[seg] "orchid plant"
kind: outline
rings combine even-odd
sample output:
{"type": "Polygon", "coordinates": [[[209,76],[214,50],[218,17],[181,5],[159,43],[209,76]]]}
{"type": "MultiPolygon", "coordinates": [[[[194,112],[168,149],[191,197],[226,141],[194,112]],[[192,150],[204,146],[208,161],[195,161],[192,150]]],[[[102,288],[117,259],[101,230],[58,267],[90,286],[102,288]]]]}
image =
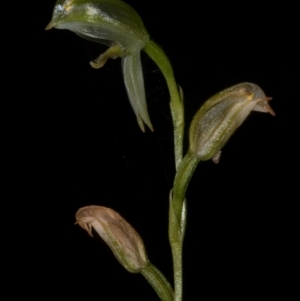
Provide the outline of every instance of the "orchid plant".
{"type": "Polygon", "coordinates": [[[216,164],[219,159],[221,150],[230,137],[252,111],[265,112],[276,115],[269,105],[270,97],[266,97],[262,89],[253,83],[240,83],[218,93],[207,100],[194,116],[189,131],[189,150],[183,155],[184,117],[183,93],[175,80],[172,67],[164,51],[149,36],[141,18],[134,9],[124,2],[119,0],[58,0],[55,5],[52,19],[45,29],[57,28],[71,30],[83,38],[107,45],[109,49],[89,64],[94,68],[101,68],[108,59],[121,58],[122,69],[125,85],[130,103],[136,116],[140,129],[145,132],[145,125],[153,132],[153,127],[147,109],[146,99],[140,53],[144,50],[160,69],[166,80],[170,95],[170,105],[174,129],[174,146],[176,173],[172,189],[169,196],[169,239],[173,257],[174,285],[170,284],[164,275],[149,260],[142,239],[129,223],[112,209],[99,206],[90,206],[79,209],[76,215],[77,223],[92,236],[92,228],[98,233],[111,249],[116,258],[129,272],[140,273],[146,278],[163,301],[182,301],[182,250],[186,220],[186,200],[185,195],[190,180],[199,162],[212,159],[216,164]]]}

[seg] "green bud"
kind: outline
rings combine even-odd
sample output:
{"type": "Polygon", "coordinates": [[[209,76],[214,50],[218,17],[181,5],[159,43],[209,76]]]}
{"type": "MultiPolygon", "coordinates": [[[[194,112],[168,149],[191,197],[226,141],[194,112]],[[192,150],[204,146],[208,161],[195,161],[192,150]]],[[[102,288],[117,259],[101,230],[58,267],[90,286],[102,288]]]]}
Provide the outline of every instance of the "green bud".
{"type": "Polygon", "coordinates": [[[261,88],[252,83],[241,83],[224,90],[218,93],[206,101],[199,110],[194,117],[191,124],[189,133],[190,149],[189,148],[190,154],[199,160],[203,161],[211,159],[218,159],[221,150],[231,136],[247,117],[251,111],[257,111],[270,113],[272,115],[276,115],[268,103],[271,99],[270,97],[266,97],[261,88]]]}
{"type": "Polygon", "coordinates": [[[111,46],[113,41],[121,44],[124,48],[124,53],[132,53],[138,48],[143,48],[149,39],[147,32],[141,19],[134,9],[124,2],[119,0],[58,0],[55,5],[52,18],[46,29],[54,27],[61,29],[68,29],[87,39],[111,46]]]}
{"type": "Polygon", "coordinates": [[[149,264],[144,245],[142,239],[132,226],[126,221],[116,212],[109,208],[98,206],[88,206],[79,209],[76,214],[76,223],[86,230],[91,237],[92,235],[92,227],[108,245],[119,262],[130,272],[135,273],[139,273],[149,264]]]}
{"type": "Polygon", "coordinates": [[[109,46],[108,50],[90,63],[93,68],[101,68],[109,58],[122,57],[122,69],[127,93],[132,107],[137,118],[138,123],[142,131],[145,131],[144,122],[152,131],[153,129],[148,113],[146,101],[142,68],[140,57],[140,52],[149,41],[149,36],[140,17],[133,8],[124,2],[119,0],[58,0],[55,5],[52,19],[45,29],[47,30],[52,28],[65,29],[72,31],[82,37],[109,46]]]}

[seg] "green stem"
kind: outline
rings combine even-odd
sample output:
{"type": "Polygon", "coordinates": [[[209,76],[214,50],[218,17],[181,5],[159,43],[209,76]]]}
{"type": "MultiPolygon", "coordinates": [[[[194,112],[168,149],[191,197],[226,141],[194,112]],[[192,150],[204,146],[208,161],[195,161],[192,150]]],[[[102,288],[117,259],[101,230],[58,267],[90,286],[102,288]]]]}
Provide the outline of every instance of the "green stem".
{"type": "Polygon", "coordinates": [[[181,221],[182,216],[182,212],[185,196],[186,190],[196,167],[198,166],[199,160],[193,156],[192,156],[189,151],[184,158],[176,174],[173,187],[173,193],[172,198],[173,202],[173,206],[177,220],[181,221]]]}
{"type": "Polygon", "coordinates": [[[175,177],[173,189],[170,195],[169,227],[169,239],[171,246],[173,258],[174,273],[175,291],[175,301],[182,301],[182,247],[184,235],[186,215],[185,200],[185,194],[190,180],[197,165],[199,161],[192,156],[188,152],[181,164],[179,168],[175,177]]]}
{"type": "Polygon", "coordinates": [[[175,159],[176,171],[181,163],[182,157],[183,136],[184,130],[184,110],[183,101],[178,89],[174,76],[173,70],[168,58],[167,57],[164,52],[154,41],[150,40],[143,50],[147,53],[160,69],[164,76],[166,80],[168,87],[171,99],[170,106],[173,120],[174,128],[174,139],[175,159]]]}
{"type": "Polygon", "coordinates": [[[147,280],[151,285],[158,295],[162,301],[173,301],[174,299],[174,293],[170,284],[166,279],[162,273],[153,265],[149,263],[146,268],[144,268],[141,272],[142,274],[147,280]]]}
{"type": "Polygon", "coordinates": [[[184,119],[184,111],[182,90],[179,92],[174,76],[172,67],[167,57],[161,48],[154,41],[149,41],[144,50],[154,61],[158,66],[162,72],[166,80],[170,94],[171,100],[170,104],[174,128],[174,140],[175,162],[176,170],[178,171],[175,179],[173,191],[173,196],[170,197],[169,226],[169,238],[172,250],[174,274],[175,292],[175,301],[182,301],[182,246],[186,220],[186,208],[184,198],[187,185],[197,164],[195,159],[188,155],[187,155],[182,163],[183,149],[184,119]],[[183,179],[184,183],[180,183],[181,178],[183,179]],[[190,170],[190,176],[187,175],[190,170]]]}

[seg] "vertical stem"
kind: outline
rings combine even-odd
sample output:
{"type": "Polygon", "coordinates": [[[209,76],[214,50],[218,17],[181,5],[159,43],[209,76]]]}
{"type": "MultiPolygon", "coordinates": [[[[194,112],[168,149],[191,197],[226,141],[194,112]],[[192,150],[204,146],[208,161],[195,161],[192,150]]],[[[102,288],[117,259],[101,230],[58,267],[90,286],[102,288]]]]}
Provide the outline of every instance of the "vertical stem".
{"type": "Polygon", "coordinates": [[[192,156],[188,152],[181,164],[179,168],[175,177],[173,189],[170,195],[169,227],[169,239],[171,246],[173,258],[174,273],[175,291],[175,301],[182,301],[182,247],[184,234],[185,212],[185,195],[187,187],[195,169],[199,161],[192,156]]]}
{"type": "Polygon", "coordinates": [[[170,94],[171,100],[170,104],[174,128],[174,140],[175,162],[177,172],[175,179],[172,193],[170,197],[169,224],[169,239],[171,246],[173,259],[175,294],[175,301],[182,301],[182,248],[186,219],[185,192],[191,177],[198,163],[199,162],[188,153],[182,161],[183,151],[184,117],[184,111],[182,90],[179,92],[174,76],[172,67],[167,57],[161,48],[154,41],[149,41],[144,50],[154,61],[158,66],[162,72],[166,80],[170,94]]]}
{"type": "Polygon", "coordinates": [[[161,48],[154,42],[150,40],[143,50],[145,51],[158,66],[163,74],[166,80],[168,87],[171,99],[170,104],[174,127],[174,141],[175,159],[176,171],[181,163],[182,157],[183,136],[184,130],[184,110],[183,101],[179,92],[174,76],[173,70],[171,65],[167,57],[161,48]]]}

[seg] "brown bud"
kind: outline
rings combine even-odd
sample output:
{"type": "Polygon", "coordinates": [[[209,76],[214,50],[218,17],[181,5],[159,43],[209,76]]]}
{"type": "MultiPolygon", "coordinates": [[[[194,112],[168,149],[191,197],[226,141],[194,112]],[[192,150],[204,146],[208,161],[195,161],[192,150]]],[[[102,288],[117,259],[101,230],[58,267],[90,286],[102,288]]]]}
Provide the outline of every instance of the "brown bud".
{"type": "Polygon", "coordinates": [[[77,211],[76,216],[77,223],[92,236],[92,227],[108,245],[120,263],[130,272],[135,273],[139,272],[148,265],[148,260],[142,239],[132,226],[126,221],[115,211],[109,208],[98,206],[88,206],[82,208],[77,211]]]}

